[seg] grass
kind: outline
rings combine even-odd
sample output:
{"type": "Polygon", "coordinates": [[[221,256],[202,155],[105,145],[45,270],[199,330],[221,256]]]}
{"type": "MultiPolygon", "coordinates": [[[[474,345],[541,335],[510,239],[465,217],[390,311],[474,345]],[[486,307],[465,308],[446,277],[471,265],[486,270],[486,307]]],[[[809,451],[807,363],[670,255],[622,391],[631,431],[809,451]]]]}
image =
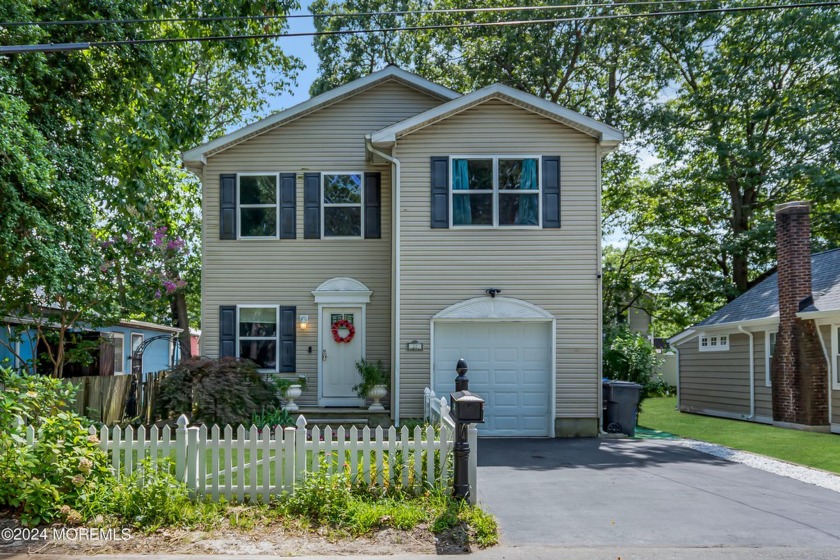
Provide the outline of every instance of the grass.
{"type": "Polygon", "coordinates": [[[675,411],[676,397],[647,398],[643,403],[638,422],[640,427],[653,429],[684,437],[722,445],[736,449],[759,454],[789,462],[816,468],[840,474],[840,435],[808,432],[781,428],[746,421],[732,420],[675,411]]]}

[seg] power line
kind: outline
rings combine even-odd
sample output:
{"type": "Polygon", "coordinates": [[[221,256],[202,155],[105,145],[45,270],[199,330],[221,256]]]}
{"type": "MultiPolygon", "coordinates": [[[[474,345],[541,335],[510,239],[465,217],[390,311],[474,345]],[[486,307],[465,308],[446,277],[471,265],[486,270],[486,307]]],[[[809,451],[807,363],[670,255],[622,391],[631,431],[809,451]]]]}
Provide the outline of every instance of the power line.
{"type": "Polygon", "coordinates": [[[822,2],[748,6],[655,12],[642,12],[634,14],[608,14],[573,17],[524,20],[507,20],[491,22],[479,22],[452,24],[423,25],[400,27],[312,32],[250,34],[246,35],[183,37],[119,40],[69,44],[25,45],[6,47],[0,46],[0,54],[9,54],[20,52],[67,50],[85,50],[89,48],[149,44],[160,44],[244,40],[314,36],[352,35],[361,34],[453,29],[463,29],[487,27],[509,27],[544,24],[552,24],[579,21],[594,21],[639,18],[710,14],[717,13],[726,14],[731,13],[809,8],[832,7],[840,6],[840,0],[822,2]]]}
{"type": "Polygon", "coordinates": [[[21,22],[0,22],[0,27],[43,26],[96,25],[111,24],[172,23],[204,23],[234,21],[258,21],[280,19],[298,19],[302,18],[319,19],[383,16],[394,16],[463,13],[503,13],[517,11],[542,11],[569,10],[598,7],[641,6],[659,4],[697,4],[711,0],[643,0],[634,2],[609,2],[586,4],[564,4],[540,6],[529,5],[516,7],[512,6],[475,8],[462,8],[392,11],[380,12],[297,14],[249,16],[224,16],[182,17],[151,19],[116,19],[29,21],[21,22]]]}

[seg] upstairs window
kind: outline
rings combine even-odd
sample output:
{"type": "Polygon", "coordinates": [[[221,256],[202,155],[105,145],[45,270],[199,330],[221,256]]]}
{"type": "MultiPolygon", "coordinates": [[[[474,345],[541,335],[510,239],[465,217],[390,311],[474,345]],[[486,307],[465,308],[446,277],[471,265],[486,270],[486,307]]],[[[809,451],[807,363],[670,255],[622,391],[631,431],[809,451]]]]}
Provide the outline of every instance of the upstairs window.
{"type": "Polygon", "coordinates": [[[277,174],[238,174],[239,238],[277,238],[278,224],[278,197],[277,174]]]}
{"type": "Polygon", "coordinates": [[[363,173],[323,173],[322,178],[322,207],[323,233],[324,237],[345,238],[361,238],[364,230],[362,205],[363,201],[363,173]]]}
{"type": "Polygon", "coordinates": [[[699,351],[703,352],[720,351],[729,351],[729,340],[728,335],[704,335],[699,336],[699,351]]]}
{"type": "Polygon", "coordinates": [[[540,196],[539,157],[453,157],[451,161],[451,223],[453,227],[507,227],[511,226],[540,227],[540,196]]]}

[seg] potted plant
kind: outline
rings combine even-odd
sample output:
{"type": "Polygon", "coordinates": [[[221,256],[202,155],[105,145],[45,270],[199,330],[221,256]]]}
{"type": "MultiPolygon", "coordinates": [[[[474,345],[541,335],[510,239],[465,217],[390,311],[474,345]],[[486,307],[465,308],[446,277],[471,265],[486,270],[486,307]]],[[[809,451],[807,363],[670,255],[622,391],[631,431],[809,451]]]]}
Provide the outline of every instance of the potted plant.
{"type": "Polygon", "coordinates": [[[384,407],[379,401],[386,396],[390,385],[390,373],[384,366],[382,360],[378,360],[374,362],[363,359],[355,363],[355,366],[361,377],[361,382],[353,387],[359,397],[373,399],[373,404],[367,409],[371,411],[383,411],[384,407]]]}
{"type": "Polygon", "coordinates": [[[303,374],[299,374],[296,380],[280,378],[274,380],[279,392],[286,400],[286,404],[281,408],[288,412],[298,412],[299,406],[293,401],[301,396],[306,387],[306,376],[303,374]]]}

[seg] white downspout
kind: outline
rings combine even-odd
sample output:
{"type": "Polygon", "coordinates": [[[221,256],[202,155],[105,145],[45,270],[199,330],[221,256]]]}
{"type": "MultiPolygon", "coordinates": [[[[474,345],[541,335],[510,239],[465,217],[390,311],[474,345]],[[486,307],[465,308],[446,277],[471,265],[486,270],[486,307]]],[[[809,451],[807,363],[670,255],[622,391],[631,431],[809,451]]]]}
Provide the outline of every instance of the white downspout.
{"type": "MultiPolygon", "coordinates": [[[[602,175],[603,155],[601,145],[596,144],[596,172],[597,194],[596,229],[597,234],[596,261],[597,316],[597,406],[597,422],[599,434],[605,433],[603,429],[603,325],[603,297],[602,292],[603,288],[602,267],[602,228],[601,217],[602,211],[601,207],[602,193],[602,175]]],[[[556,423],[556,419],[552,419],[552,423],[556,423]]],[[[556,402],[556,393],[553,398],[556,402]]]]}
{"type": "Polygon", "coordinates": [[[400,234],[401,221],[400,213],[401,205],[400,201],[401,193],[400,185],[401,173],[401,161],[374,148],[371,143],[369,134],[366,138],[366,146],[369,151],[389,162],[393,165],[392,194],[393,202],[392,223],[393,233],[392,237],[394,246],[394,269],[393,273],[394,289],[394,299],[392,303],[394,310],[394,324],[392,328],[393,338],[394,358],[392,368],[394,378],[393,389],[393,397],[394,405],[393,414],[395,425],[400,426],[399,404],[400,400],[400,358],[401,354],[400,333],[401,269],[400,265],[401,259],[400,234]]]}
{"type": "Polygon", "coordinates": [[[748,336],[750,345],[749,354],[749,364],[750,386],[750,414],[745,419],[750,420],[754,419],[755,413],[755,378],[754,355],[754,334],[744,329],[742,325],[738,325],[738,330],[748,336]]]}
{"type": "Polygon", "coordinates": [[[676,410],[681,411],[680,407],[681,405],[681,393],[680,362],[680,352],[678,347],[675,343],[674,348],[676,355],[677,364],[676,365],[676,381],[677,383],[676,388],[677,392],[676,397],[676,410]]]}

